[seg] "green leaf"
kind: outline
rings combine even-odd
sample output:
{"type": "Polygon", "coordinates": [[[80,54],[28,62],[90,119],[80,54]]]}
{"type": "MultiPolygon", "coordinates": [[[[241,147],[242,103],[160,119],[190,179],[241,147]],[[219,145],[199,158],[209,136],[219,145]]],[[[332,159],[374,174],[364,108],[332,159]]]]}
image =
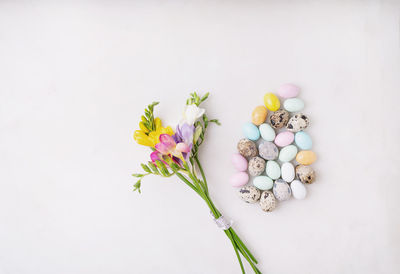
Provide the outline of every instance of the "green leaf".
{"type": "Polygon", "coordinates": [[[170,164],[171,169],[174,171],[176,171],[180,169],[179,165],[173,162],[170,164]]]}
{"type": "Polygon", "coordinates": [[[148,166],[151,170],[153,174],[160,174],[156,166],[151,162],[149,162],[148,166]]]}
{"type": "Polygon", "coordinates": [[[159,104],[159,102],[155,102],[157,101],[153,102],[151,102],[153,103],[149,105],[149,108],[153,109],[154,107],[155,106],[159,104]]]}
{"type": "Polygon", "coordinates": [[[164,176],[169,176],[170,174],[166,166],[162,161],[158,160],[157,159],[156,163],[159,169],[164,176]]]}
{"type": "Polygon", "coordinates": [[[206,115],[203,115],[203,118],[202,116],[203,120],[205,129],[206,127],[207,129],[208,125],[209,121],[207,116],[206,115]]]}
{"type": "Polygon", "coordinates": [[[146,165],[142,163],[141,166],[144,171],[148,173],[152,173],[151,172],[150,168],[146,165]]]}
{"type": "Polygon", "coordinates": [[[154,113],[153,114],[154,109],[154,105],[155,106],[159,104],[159,102],[154,102],[146,107],[144,111],[144,115],[141,116],[141,120],[146,128],[150,131],[150,132],[155,130],[154,113]]]}
{"type": "Polygon", "coordinates": [[[133,191],[137,191],[136,190],[140,193],[141,193],[141,188],[140,190],[141,184],[141,180],[139,180],[134,184],[134,188],[133,191]]]}
{"type": "Polygon", "coordinates": [[[208,91],[200,100],[200,102],[204,102],[209,96],[210,93],[208,91]]]}
{"type": "Polygon", "coordinates": [[[214,123],[220,126],[221,124],[218,119],[213,119],[208,122],[214,123]]]}
{"type": "Polygon", "coordinates": [[[132,174],[133,177],[136,177],[140,178],[144,176],[144,174],[132,174]]]}
{"type": "Polygon", "coordinates": [[[163,163],[160,161],[159,160],[155,161],[156,164],[160,173],[162,174],[160,175],[167,176],[167,172],[166,174],[165,171],[162,167],[163,163]]]}

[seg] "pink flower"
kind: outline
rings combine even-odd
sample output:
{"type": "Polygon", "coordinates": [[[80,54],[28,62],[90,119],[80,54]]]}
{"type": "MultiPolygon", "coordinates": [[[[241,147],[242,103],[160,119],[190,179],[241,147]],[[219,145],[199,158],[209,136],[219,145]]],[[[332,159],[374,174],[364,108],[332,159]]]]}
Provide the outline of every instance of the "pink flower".
{"type": "MultiPolygon", "coordinates": [[[[162,154],[161,153],[157,151],[153,151],[150,155],[151,161],[152,161],[154,165],[156,165],[156,161],[158,160],[164,163],[167,167],[169,166],[168,162],[165,161],[162,154]]],[[[170,157],[174,163],[179,164],[177,165],[182,166],[182,161],[178,158],[173,156],[171,157],[170,157]]]]}
{"type": "Polygon", "coordinates": [[[186,153],[190,152],[191,147],[187,144],[182,142],[177,144],[176,143],[174,139],[170,135],[166,134],[161,134],[159,137],[160,142],[155,145],[155,148],[160,154],[165,155],[171,155],[178,158],[182,160],[184,160],[183,155],[182,153],[186,153]]]}
{"type": "Polygon", "coordinates": [[[162,154],[157,151],[153,151],[150,155],[151,160],[154,164],[157,160],[164,162],[163,163],[167,165],[167,162],[164,161],[162,155],[162,154]]]}

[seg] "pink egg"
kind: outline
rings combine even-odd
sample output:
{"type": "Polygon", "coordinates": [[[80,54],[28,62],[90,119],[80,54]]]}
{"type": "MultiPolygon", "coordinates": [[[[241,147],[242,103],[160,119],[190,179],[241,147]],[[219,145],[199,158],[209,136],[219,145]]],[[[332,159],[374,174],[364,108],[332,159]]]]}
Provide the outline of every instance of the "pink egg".
{"type": "Polygon", "coordinates": [[[284,131],[284,132],[279,133],[275,138],[274,142],[277,146],[282,147],[290,145],[294,140],[294,135],[293,133],[288,131],[284,131]]]}
{"type": "Polygon", "coordinates": [[[246,184],[249,180],[249,175],[245,172],[239,172],[235,174],[230,178],[230,184],[234,187],[240,187],[246,184]]]}
{"type": "Polygon", "coordinates": [[[232,159],[231,160],[234,167],[237,171],[246,171],[248,166],[248,162],[247,162],[246,158],[244,158],[241,154],[237,153],[236,153],[232,155],[232,159]]]}
{"type": "Polygon", "coordinates": [[[299,94],[300,88],[292,84],[283,84],[277,91],[278,95],[283,98],[291,98],[295,97],[299,94]]]}

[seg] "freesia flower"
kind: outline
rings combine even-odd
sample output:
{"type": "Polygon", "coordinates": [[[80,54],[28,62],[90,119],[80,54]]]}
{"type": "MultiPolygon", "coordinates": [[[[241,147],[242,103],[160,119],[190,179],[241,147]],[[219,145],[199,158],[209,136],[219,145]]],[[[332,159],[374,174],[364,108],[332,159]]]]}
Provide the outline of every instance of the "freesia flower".
{"type": "Polygon", "coordinates": [[[193,125],[195,121],[199,118],[205,113],[205,109],[201,108],[200,108],[195,104],[190,104],[192,105],[187,105],[185,110],[184,112],[182,124],[186,122],[189,125],[193,125]]]}
{"type": "MultiPolygon", "coordinates": [[[[172,135],[172,137],[177,144],[180,143],[184,143],[189,146],[189,152],[192,150],[193,144],[193,137],[194,131],[195,129],[193,125],[189,126],[188,124],[184,123],[185,124],[176,126],[176,130],[174,135],[172,135]]],[[[183,158],[187,159],[189,155],[189,153],[185,152],[183,154],[182,152],[183,158]]]]}
{"type": "Polygon", "coordinates": [[[190,152],[190,148],[187,144],[183,142],[179,143],[176,143],[174,139],[170,135],[166,134],[162,134],[158,137],[160,142],[155,145],[156,150],[163,155],[171,155],[183,160],[183,154],[181,153],[186,153],[190,152]]]}
{"type": "Polygon", "coordinates": [[[141,145],[152,147],[156,147],[154,146],[159,142],[159,138],[161,134],[166,134],[171,135],[175,134],[170,126],[166,127],[162,127],[161,119],[159,118],[155,118],[154,121],[156,129],[155,131],[148,132],[147,128],[144,127],[142,122],[140,123],[139,124],[140,130],[136,130],[134,133],[134,138],[137,143],[141,145]]]}
{"type": "Polygon", "coordinates": [[[193,136],[195,128],[193,125],[188,125],[187,123],[183,123],[185,124],[179,125],[176,128],[176,133],[172,136],[174,139],[176,143],[183,142],[190,146],[193,142],[193,136]]]}
{"type": "MultiPolygon", "coordinates": [[[[157,160],[161,161],[167,166],[169,166],[168,162],[164,160],[163,156],[160,152],[156,150],[157,151],[153,151],[150,155],[151,160],[155,165],[155,163],[157,160]]],[[[182,160],[174,156],[173,156],[171,157],[170,157],[172,161],[180,166],[182,165],[182,160]]],[[[182,154],[184,154],[183,152],[182,154]]]]}
{"type": "MultiPolygon", "coordinates": [[[[193,144],[193,137],[195,129],[196,128],[192,125],[188,125],[187,123],[183,123],[185,124],[179,125],[176,128],[176,133],[172,136],[174,140],[176,143],[180,143],[182,142],[189,146],[189,151],[191,151],[193,144]]],[[[184,151],[183,156],[186,160],[189,154],[185,152],[184,151]]]]}
{"type": "Polygon", "coordinates": [[[153,163],[157,161],[157,160],[161,161],[165,164],[167,164],[163,159],[162,155],[161,153],[157,151],[153,151],[150,155],[151,160],[153,163]]]}

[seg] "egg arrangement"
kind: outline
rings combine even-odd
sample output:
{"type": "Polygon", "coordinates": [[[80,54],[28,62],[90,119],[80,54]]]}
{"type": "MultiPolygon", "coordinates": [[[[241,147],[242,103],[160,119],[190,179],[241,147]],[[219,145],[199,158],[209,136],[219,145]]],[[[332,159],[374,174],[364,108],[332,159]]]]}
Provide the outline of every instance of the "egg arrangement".
{"type": "Polygon", "coordinates": [[[304,199],[308,193],[305,184],[312,184],[315,179],[315,173],[310,165],[316,161],[316,156],[312,150],[312,139],[304,130],[309,126],[310,122],[308,117],[301,112],[304,108],[304,102],[298,96],[300,88],[292,84],[285,84],[279,88],[277,92],[278,96],[272,93],[266,93],[264,97],[264,105],[255,107],[251,116],[251,122],[245,123],[242,128],[245,138],[241,139],[237,145],[238,153],[233,154],[232,163],[237,172],[231,177],[230,182],[232,186],[239,188],[239,198],[248,203],[259,203],[261,209],[267,212],[274,210],[278,201],[288,200],[292,196],[297,199],[304,199]],[[284,103],[281,109],[281,99],[284,103]]]}

